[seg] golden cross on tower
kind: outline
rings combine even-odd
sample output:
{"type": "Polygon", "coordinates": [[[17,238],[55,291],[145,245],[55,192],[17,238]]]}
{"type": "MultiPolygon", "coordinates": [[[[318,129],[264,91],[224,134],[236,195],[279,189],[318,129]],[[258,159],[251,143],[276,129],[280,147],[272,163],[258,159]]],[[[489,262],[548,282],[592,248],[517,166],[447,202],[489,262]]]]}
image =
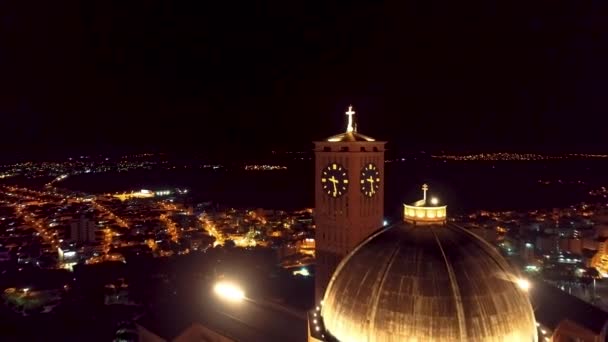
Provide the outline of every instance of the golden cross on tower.
{"type": "Polygon", "coordinates": [[[352,132],[354,131],[353,124],[353,116],[355,113],[356,112],[352,110],[352,105],[350,105],[347,112],[345,113],[348,117],[347,132],[348,133],[352,132]]]}
{"type": "Polygon", "coordinates": [[[423,200],[426,201],[427,196],[428,186],[427,184],[423,184],[422,186],[423,194],[423,200]]]}

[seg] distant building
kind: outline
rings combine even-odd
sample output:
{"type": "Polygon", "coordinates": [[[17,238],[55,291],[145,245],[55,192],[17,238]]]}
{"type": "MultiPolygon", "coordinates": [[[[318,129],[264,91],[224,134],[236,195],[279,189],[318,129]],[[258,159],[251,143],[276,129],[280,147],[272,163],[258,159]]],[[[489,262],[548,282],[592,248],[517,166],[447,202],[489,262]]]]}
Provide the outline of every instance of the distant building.
{"type": "Polygon", "coordinates": [[[187,243],[189,248],[193,250],[200,251],[206,250],[207,248],[212,247],[215,241],[214,237],[202,232],[195,232],[185,235],[184,239],[187,243]]]}
{"type": "Polygon", "coordinates": [[[75,219],[71,221],[70,226],[71,235],[70,236],[72,241],[79,242],[96,242],[96,235],[95,233],[97,228],[95,221],[83,215],[79,219],[75,219]]]}
{"type": "Polygon", "coordinates": [[[76,244],[73,241],[72,243],[64,242],[58,249],[58,253],[59,261],[64,262],[74,262],[78,261],[78,252],[76,244]]]}
{"type": "Polygon", "coordinates": [[[594,220],[596,224],[594,227],[594,229],[599,237],[608,237],[608,215],[605,214],[607,213],[599,213],[599,214],[595,216],[594,220]]]}
{"type": "Polygon", "coordinates": [[[10,261],[11,259],[10,251],[8,248],[4,247],[0,247],[0,262],[5,261],[10,261]]]}
{"type": "Polygon", "coordinates": [[[104,294],[104,305],[134,305],[136,304],[130,297],[129,287],[126,283],[116,284],[111,284],[105,285],[104,294]]]}
{"type": "Polygon", "coordinates": [[[534,244],[530,242],[526,241],[522,241],[520,244],[519,251],[520,256],[523,260],[527,262],[531,262],[534,261],[535,257],[535,251],[534,244]]]}
{"type": "Polygon", "coordinates": [[[555,236],[551,235],[543,234],[544,235],[537,236],[535,245],[538,250],[543,254],[552,252],[557,250],[558,246],[557,238],[555,236]]]}
{"type": "Polygon", "coordinates": [[[136,324],[139,342],[162,342],[166,341],[181,342],[200,341],[223,342],[232,342],[235,341],[214,331],[206,327],[199,323],[192,323],[192,324],[183,328],[183,330],[178,330],[171,333],[159,332],[162,330],[155,326],[145,326],[140,324],[136,324]]]}
{"type": "Polygon", "coordinates": [[[583,247],[582,239],[574,238],[568,238],[564,239],[560,239],[559,242],[559,246],[560,250],[570,252],[570,253],[582,255],[582,251],[583,247]]]}
{"type": "Polygon", "coordinates": [[[315,239],[311,238],[306,238],[301,240],[297,241],[296,245],[298,253],[313,256],[314,258],[315,254],[315,239]]]}
{"type": "Polygon", "coordinates": [[[543,282],[537,282],[532,285],[530,293],[530,299],[535,309],[535,316],[540,329],[539,341],[544,341],[567,342],[573,341],[590,342],[603,342],[607,340],[608,336],[608,313],[569,294],[543,282]]]}
{"type": "Polygon", "coordinates": [[[582,246],[583,249],[593,250],[597,250],[598,244],[596,239],[592,237],[588,237],[583,239],[582,246]]]}
{"type": "Polygon", "coordinates": [[[596,268],[604,275],[608,273],[608,237],[600,237],[596,239],[597,246],[597,251],[592,260],[592,266],[596,268]]]}

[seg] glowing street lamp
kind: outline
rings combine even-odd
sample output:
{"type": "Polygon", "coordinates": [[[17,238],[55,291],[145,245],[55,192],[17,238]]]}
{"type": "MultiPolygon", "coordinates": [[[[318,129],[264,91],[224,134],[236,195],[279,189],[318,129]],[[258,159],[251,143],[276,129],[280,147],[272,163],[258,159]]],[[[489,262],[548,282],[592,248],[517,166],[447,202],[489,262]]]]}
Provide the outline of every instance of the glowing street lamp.
{"type": "Polygon", "coordinates": [[[214,287],[214,291],[217,296],[223,299],[234,302],[239,302],[245,299],[245,295],[243,290],[237,285],[229,282],[222,281],[217,283],[214,287]]]}
{"type": "Polygon", "coordinates": [[[520,289],[521,289],[526,292],[529,291],[529,290],[531,286],[530,282],[526,279],[522,278],[518,278],[516,281],[516,283],[520,289]]]}

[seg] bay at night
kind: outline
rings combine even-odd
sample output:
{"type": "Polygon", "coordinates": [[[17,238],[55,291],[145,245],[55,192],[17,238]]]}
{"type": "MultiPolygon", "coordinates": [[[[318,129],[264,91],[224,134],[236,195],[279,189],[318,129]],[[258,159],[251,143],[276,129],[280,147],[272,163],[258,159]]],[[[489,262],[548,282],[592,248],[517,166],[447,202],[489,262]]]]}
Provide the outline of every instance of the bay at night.
{"type": "MultiPolygon", "coordinates": [[[[452,161],[446,162],[435,160],[421,161],[387,162],[386,175],[387,182],[393,185],[385,190],[386,211],[389,216],[397,214],[401,207],[395,205],[417,194],[417,184],[429,182],[434,184],[434,189],[450,205],[451,211],[466,212],[478,210],[516,210],[551,209],[555,207],[565,207],[583,201],[594,200],[588,194],[589,190],[608,184],[608,160],[582,160],[467,162],[452,161]]],[[[143,189],[189,188],[195,202],[212,201],[226,206],[275,209],[295,209],[312,207],[314,203],[313,164],[309,161],[287,163],[287,170],[265,171],[245,171],[241,168],[220,168],[215,170],[192,168],[180,168],[168,170],[145,170],[79,175],[70,177],[61,183],[61,187],[92,193],[120,192],[143,189]]]]}

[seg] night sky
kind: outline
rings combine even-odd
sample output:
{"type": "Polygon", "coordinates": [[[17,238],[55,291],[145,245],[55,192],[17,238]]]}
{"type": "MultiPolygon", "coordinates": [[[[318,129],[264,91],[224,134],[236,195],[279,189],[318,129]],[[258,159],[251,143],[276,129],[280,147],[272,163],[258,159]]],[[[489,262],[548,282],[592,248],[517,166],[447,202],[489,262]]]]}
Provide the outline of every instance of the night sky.
{"type": "Polygon", "coordinates": [[[608,5],[605,1],[382,1],[194,1],[122,0],[44,1],[0,2],[0,150],[6,155],[49,155],[60,152],[91,151],[140,151],[147,150],[208,152],[271,149],[310,149],[310,142],[344,130],[344,111],[351,102],[356,109],[361,133],[390,141],[392,150],[425,149],[472,150],[604,150],[607,145],[604,121],[608,106],[608,5]]]}

